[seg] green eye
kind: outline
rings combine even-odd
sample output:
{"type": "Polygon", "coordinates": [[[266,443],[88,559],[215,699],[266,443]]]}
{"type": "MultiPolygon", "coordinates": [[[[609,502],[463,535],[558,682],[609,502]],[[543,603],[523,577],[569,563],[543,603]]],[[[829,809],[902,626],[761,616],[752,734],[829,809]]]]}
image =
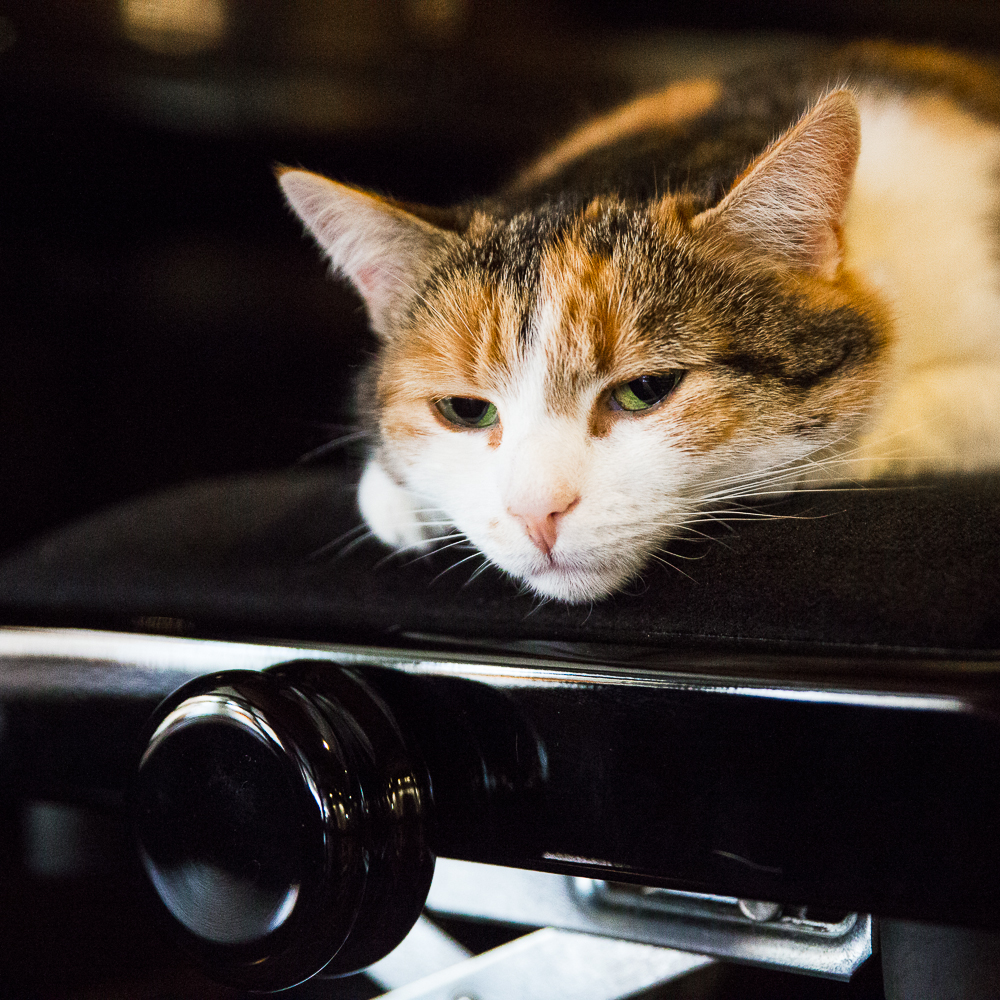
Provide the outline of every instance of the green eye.
{"type": "Polygon", "coordinates": [[[686,373],[682,370],[674,370],[663,374],[646,375],[614,387],[611,394],[611,409],[640,412],[651,408],[669,396],[678,386],[686,373]]]}
{"type": "Polygon", "coordinates": [[[482,399],[462,397],[446,397],[436,402],[435,406],[445,419],[452,423],[463,427],[481,429],[488,428],[496,424],[498,420],[498,412],[494,404],[482,399]]]}

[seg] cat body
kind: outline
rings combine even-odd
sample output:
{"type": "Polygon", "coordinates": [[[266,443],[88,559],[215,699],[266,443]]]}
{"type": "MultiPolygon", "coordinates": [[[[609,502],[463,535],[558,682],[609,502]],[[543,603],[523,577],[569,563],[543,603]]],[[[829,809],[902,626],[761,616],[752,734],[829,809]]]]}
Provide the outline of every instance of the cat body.
{"type": "Polygon", "coordinates": [[[803,57],[734,75],[678,82],[584,125],[537,160],[497,196],[447,211],[403,205],[294,169],[279,175],[285,195],[339,270],[364,297],[381,349],[359,392],[360,409],[371,413],[378,440],[358,488],[361,511],[372,531],[390,546],[415,550],[467,540],[498,566],[539,594],[575,602],[605,596],[635,576],[671,538],[751,497],[779,493],[806,483],[1000,465],[1000,287],[996,247],[1000,186],[1000,84],[987,69],[939,51],[859,44],[843,50],[810,49],[803,57]]]}

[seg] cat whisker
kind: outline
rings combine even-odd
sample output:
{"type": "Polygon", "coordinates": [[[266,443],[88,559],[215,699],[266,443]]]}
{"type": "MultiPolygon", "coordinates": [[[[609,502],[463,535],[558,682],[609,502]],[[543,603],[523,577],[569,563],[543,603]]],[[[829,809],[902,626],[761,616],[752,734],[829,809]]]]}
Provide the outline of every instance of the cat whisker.
{"type": "MultiPolygon", "coordinates": [[[[697,580],[679,567],[676,566],[663,556],[653,552],[649,558],[666,566],[697,584],[697,580]]],[[[676,555],[674,552],[672,555],[676,555]]]]}
{"type": "Polygon", "coordinates": [[[700,561],[705,558],[706,553],[694,556],[682,555],[674,550],[670,550],[670,554],[672,558],[676,558],[685,561],[692,561],[690,562],[700,561]]]}
{"type": "Polygon", "coordinates": [[[827,516],[825,515],[783,514],[775,514],[763,511],[758,511],[748,508],[713,510],[704,512],[732,520],[780,520],[813,519],[817,516],[827,516]]]}
{"type": "Polygon", "coordinates": [[[425,559],[435,553],[461,544],[468,540],[462,532],[427,540],[426,539],[396,548],[391,551],[374,565],[373,569],[378,569],[394,559],[414,550],[418,550],[418,554],[413,558],[403,563],[404,567],[425,559]],[[451,544],[443,545],[437,543],[449,542],[451,544]]]}
{"type": "Polygon", "coordinates": [[[352,443],[370,437],[370,431],[363,430],[347,434],[322,444],[299,457],[296,464],[303,465],[309,464],[334,451],[347,446],[352,443]]]}
{"type": "Polygon", "coordinates": [[[816,460],[814,456],[837,446],[849,439],[849,435],[845,434],[819,446],[812,452],[802,457],[751,472],[709,480],[703,484],[703,488],[707,488],[741,484],[748,484],[760,481],[766,483],[786,479],[796,480],[806,468],[822,468],[829,464],[853,460],[847,457],[860,450],[860,445],[831,456],[827,459],[816,460]]]}
{"type": "Polygon", "coordinates": [[[649,591],[650,585],[645,576],[641,574],[637,574],[633,578],[631,582],[637,585],[635,589],[629,591],[630,596],[636,597],[640,597],[649,591]]]}
{"type": "Polygon", "coordinates": [[[524,615],[524,620],[531,617],[543,607],[552,601],[551,596],[534,594],[533,595],[535,599],[533,607],[524,615]]]}
{"type": "Polygon", "coordinates": [[[463,586],[463,588],[468,586],[489,568],[492,564],[488,557],[482,553],[478,553],[483,559],[483,563],[478,568],[477,567],[463,586]]]}
{"type": "Polygon", "coordinates": [[[735,535],[738,530],[731,524],[730,520],[724,517],[716,517],[712,516],[710,511],[702,511],[695,515],[691,515],[691,520],[685,523],[685,527],[700,523],[712,524],[726,529],[729,533],[735,535]]]}
{"type": "MultiPolygon", "coordinates": [[[[680,532],[689,532],[700,537],[702,539],[707,541],[724,543],[719,539],[707,533],[692,527],[690,523],[684,523],[676,527],[675,531],[680,532]]],[[[723,520],[719,523],[725,523],[723,520]]]]}
{"type": "Polygon", "coordinates": [[[442,542],[448,542],[448,544],[435,544],[435,546],[427,551],[426,555],[435,554],[457,547],[472,547],[472,544],[466,536],[462,533],[455,534],[444,536],[439,540],[442,542]]]}
{"type": "Polygon", "coordinates": [[[368,541],[378,541],[377,537],[374,532],[368,530],[346,544],[332,555],[332,560],[337,561],[344,558],[356,548],[368,541]]]}
{"type": "MultiPolygon", "coordinates": [[[[429,549],[421,552],[401,564],[403,568],[407,567],[428,559],[438,552],[458,546],[462,544],[461,542],[455,542],[438,549],[429,549]]],[[[375,568],[377,568],[383,563],[378,563],[375,568]]],[[[399,555],[397,551],[394,555],[399,555]]]]}
{"type": "Polygon", "coordinates": [[[462,559],[447,567],[439,573],[429,582],[428,586],[431,586],[444,575],[465,563],[473,559],[479,558],[483,555],[477,550],[470,555],[462,559]]]}
{"type": "MultiPolygon", "coordinates": [[[[736,498],[753,498],[767,495],[776,496],[784,496],[794,491],[811,488],[798,483],[807,466],[799,466],[795,469],[765,476],[748,477],[742,480],[736,480],[726,489],[701,495],[702,502],[711,502],[736,498]]],[[[863,484],[857,484],[853,486],[831,486],[814,487],[815,490],[823,489],[838,490],[865,488],[863,484]]],[[[822,464],[814,464],[814,468],[818,469],[835,463],[831,460],[822,464]]]]}
{"type": "Polygon", "coordinates": [[[337,553],[335,557],[340,558],[349,548],[373,535],[367,525],[363,523],[354,526],[332,540],[324,544],[304,557],[304,562],[313,562],[325,556],[343,542],[360,531],[361,535],[353,540],[343,551],[337,553]]]}

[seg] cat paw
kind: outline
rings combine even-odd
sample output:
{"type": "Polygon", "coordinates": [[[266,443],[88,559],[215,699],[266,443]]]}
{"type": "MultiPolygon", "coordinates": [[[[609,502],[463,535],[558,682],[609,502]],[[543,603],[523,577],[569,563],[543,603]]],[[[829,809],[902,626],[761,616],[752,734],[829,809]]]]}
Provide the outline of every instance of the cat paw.
{"type": "Polygon", "coordinates": [[[421,520],[409,492],[390,477],[376,460],[371,460],[366,467],[358,486],[358,503],[363,518],[376,537],[388,546],[422,551],[429,545],[431,533],[421,520]]]}

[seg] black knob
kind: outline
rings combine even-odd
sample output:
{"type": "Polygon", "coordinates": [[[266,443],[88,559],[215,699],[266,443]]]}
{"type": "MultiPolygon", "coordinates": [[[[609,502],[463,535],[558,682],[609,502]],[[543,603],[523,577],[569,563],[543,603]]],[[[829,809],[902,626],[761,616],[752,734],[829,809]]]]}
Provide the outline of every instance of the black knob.
{"type": "Polygon", "coordinates": [[[264,672],[230,671],[199,678],[176,691],[155,712],[130,795],[138,852],[162,911],[182,944],[214,978],[245,989],[276,990],[294,985],[323,969],[335,975],[357,971],[384,956],[400,942],[421,913],[435,863],[427,842],[431,792],[426,772],[381,699],[361,678],[333,664],[297,661],[264,672]]]}

